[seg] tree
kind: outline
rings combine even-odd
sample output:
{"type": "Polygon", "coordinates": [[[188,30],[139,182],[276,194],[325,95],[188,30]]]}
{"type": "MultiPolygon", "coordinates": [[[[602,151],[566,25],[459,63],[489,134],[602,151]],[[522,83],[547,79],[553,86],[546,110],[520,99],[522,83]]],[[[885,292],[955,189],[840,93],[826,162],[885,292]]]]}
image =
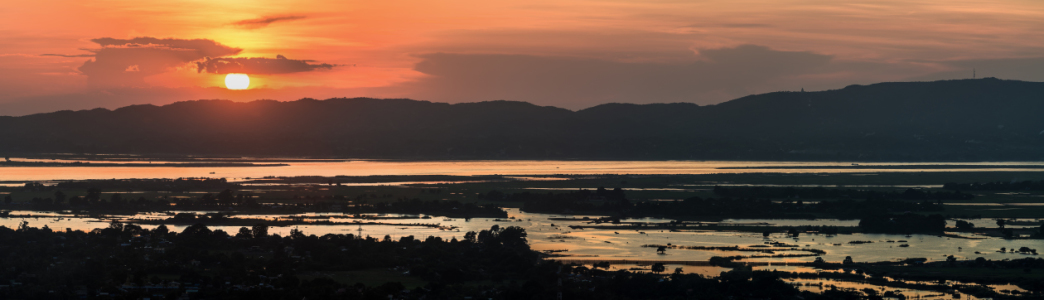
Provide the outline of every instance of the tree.
{"type": "Polygon", "coordinates": [[[167,235],[169,232],[169,230],[167,226],[163,224],[162,224],[152,231],[153,233],[158,235],[161,236],[167,235]]]}
{"type": "Polygon", "coordinates": [[[252,236],[255,238],[263,238],[267,236],[268,234],[268,226],[264,224],[257,224],[252,227],[252,236]]]}
{"type": "Polygon", "coordinates": [[[973,223],[961,220],[957,220],[956,223],[956,227],[959,229],[966,230],[975,228],[973,223]]]}
{"type": "Polygon", "coordinates": [[[480,243],[487,244],[491,245],[500,243],[496,240],[497,229],[497,225],[493,225],[495,226],[489,230],[483,230],[478,233],[477,237],[477,241],[480,243]]]}
{"type": "Polygon", "coordinates": [[[212,236],[217,238],[220,239],[225,239],[229,238],[229,237],[228,233],[220,229],[213,230],[212,235],[212,236]]]}
{"type": "Polygon", "coordinates": [[[235,199],[234,192],[229,189],[225,189],[219,193],[217,197],[217,201],[222,205],[231,205],[234,201],[235,199]]]}
{"type": "Polygon", "coordinates": [[[667,269],[666,268],[663,263],[656,263],[652,265],[651,270],[652,272],[657,273],[663,272],[667,269]]]}
{"type": "Polygon", "coordinates": [[[763,231],[763,236],[764,238],[768,238],[770,236],[771,232],[769,231],[765,231],[764,233],[763,231]]]}
{"type": "Polygon", "coordinates": [[[516,247],[527,246],[527,234],[524,228],[516,226],[509,226],[500,231],[498,235],[500,240],[502,244],[506,246],[516,247]]]}
{"type": "Polygon", "coordinates": [[[854,262],[851,256],[846,256],[846,257],[843,262],[843,264],[853,264],[854,262]]]}
{"type": "Polygon", "coordinates": [[[56,190],[54,194],[54,202],[55,204],[59,204],[66,201],[66,196],[62,191],[58,190],[56,190]]]}
{"type": "Polygon", "coordinates": [[[666,246],[659,246],[656,251],[657,251],[658,254],[665,254],[666,248],[667,250],[666,246]]]}
{"type": "Polygon", "coordinates": [[[296,240],[297,239],[301,239],[306,237],[306,235],[300,230],[296,227],[292,229],[291,230],[288,236],[296,240]]]}
{"type": "Polygon", "coordinates": [[[241,227],[236,235],[237,238],[252,238],[253,236],[251,230],[246,227],[241,227]]]}
{"type": "Polygon", "coordinates": [[[997,224],[999,228],[1004,229],[1005,227],[1005,220],[1001,219],[997,219],[999,220],[996,220],[996,224],[997,224]]]}
{"type": "Polygon", "coordinates": [[[123,228],[124,227],[122,223],[117,220],[113,219],[110,223],[109,228],[117,230],[122,232],[123,228]]]}
{"type": "Polygon", "coordinates": [[[182,232],[180,236],[189,237],[198,237],[209,236],[212,232],[206,225],[198,223],[188,227],[182,232]]]}
{"type": "Polygon", "coordinates": [[[476,232],[472,231],[468,231],[470,232],[465,233],[464,237],[464,241],[466,242],[473,243],[477,242],[477,236],[476,232]]]}
{"type": "Polygon", "coordinates": [[[114,205],[122,205],[124,202],[121,194],[115,193],[111,195],[110,199],[110,203],[114,205]]]}

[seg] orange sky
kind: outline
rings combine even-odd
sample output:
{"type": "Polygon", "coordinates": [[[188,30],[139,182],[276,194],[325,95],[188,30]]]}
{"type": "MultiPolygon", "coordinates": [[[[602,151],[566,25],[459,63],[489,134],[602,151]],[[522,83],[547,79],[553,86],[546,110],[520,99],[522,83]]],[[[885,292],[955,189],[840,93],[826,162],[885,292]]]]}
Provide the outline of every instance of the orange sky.
{"type": "Polygon", "coordinates": [[[42,0],[4,3],[0,16],[0,116],[35,112],[207,98],[292,100],[303,97],[401,97],[450,102],[508,99],[578,109],[608,102],[693,102],[708,105],[752,93],[801,89],[825,89],[883,81],[950,79],[970,77],[972,67],[982,76],[1044,81],[1044,4],[1038,0],[948,1],[819,1],[802,0],[710,1],[261,1],[150,1],[130,0],[86,1],[42,0]],[[223,89],[223,74],[199,73],[194,60],[161,65],[140,83],[119,77],[109,78],[100,86],[79,68],[90,60],[106,61],[88,56],[102,47],[91,39],[106,38],[123,39],[141,38],[204,39],[242,51],[222,58],[283,57],[335,67],[270,74],[251,74],[253,91],[232,92],[223,89]],[[277,20],[263,25],[265,18],[277,20]]]}

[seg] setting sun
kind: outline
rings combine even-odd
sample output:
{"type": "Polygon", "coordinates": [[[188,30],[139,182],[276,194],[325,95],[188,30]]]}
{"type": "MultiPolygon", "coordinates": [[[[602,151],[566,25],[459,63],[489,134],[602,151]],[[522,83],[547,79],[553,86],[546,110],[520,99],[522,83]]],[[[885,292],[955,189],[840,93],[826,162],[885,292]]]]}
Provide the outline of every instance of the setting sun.
{"type": "Polygon", "coordinates": [[[225,76],[225,84],[228,89],[233,90],[244,90],[249,88],[250,82],[250,77],[246,74],[230,73],[225,76]]]}

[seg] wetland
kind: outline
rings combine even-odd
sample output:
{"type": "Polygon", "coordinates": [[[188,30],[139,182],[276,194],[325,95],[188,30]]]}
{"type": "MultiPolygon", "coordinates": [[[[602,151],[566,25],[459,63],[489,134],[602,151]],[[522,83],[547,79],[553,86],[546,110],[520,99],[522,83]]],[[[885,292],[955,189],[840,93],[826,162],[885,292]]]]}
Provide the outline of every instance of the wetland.
{"type": "MultiPolygon", "coordinates": [[[[22,179],[5,172],[0,190],[0,227],[99,234],[113,228],[138,228],[143,231],[194,232],[201,228],[235,239],[261,226],[272,237],[339,236],[367,240],[438,239],[444,241],[466,241],[491,228],[520,228],[526,235],[526,247],[542,260],[565,265],[584,277],[621,271],[662,277],[661,273],[717,278],[767,273],[803,291],[821,295],[840,293],[872,298],[886,295],[910,297],[957,296],[969,298],[1038,297],[1043,290],[1039,283],[1044,270],[1036,251],[1044,249],[1044,205],[1043,174],[1035,163],[1001,163],[956,168],[940,164],[912,164],[890,169],[846,169],[843,162],[823,169],[824,163],[793,163],[816,168],[777,169],[779,162],[763,163],[764,169],[730,168],[721,163],[682,162],[676,168],[630,175],[627,170],[644,171],[669,162],[630,162],[609,169],[610,162],[599,162],[580,173],[583,163],[560,161],[524,166],[523,162],[504,162],[510,172],[492,173],[483,168],[503,170],[489,162],[365,162],[369,164],[399,164],[404,175],[369,165],[366,172],[351,169],[345,161],[317,161],[319,173],[328,173],[337,166],[344,175],[281,176],[277,175],[175,177],[185,173],[137,173],[133,170],[163,171],[166,167],[120,169],[120,176],[155,175],[151,177],[96,178],[83,168],[112,174],[108,167],[38,166],[44,168],[69,169],[70,173],[52,173],[47,179],[31,176],[22,179]],[[426,175],[414,168],[435,165],[426,175]],[[708,173],[676,174],[702,168],[708,173]],[[940,279],[940,272],[957,275],[940,279]]],[[[399,282],[432,282],[432,277],[405,276],[399,282]]],[[[34,174],[33,167],[1,167],[21,169],[21,174],[34,174]]],[[[299,161],[283,159],[284,168],[293,168],[299,161]]],[[[253,172],[261,167],[252,167],[233,172],[253,172]]]]}

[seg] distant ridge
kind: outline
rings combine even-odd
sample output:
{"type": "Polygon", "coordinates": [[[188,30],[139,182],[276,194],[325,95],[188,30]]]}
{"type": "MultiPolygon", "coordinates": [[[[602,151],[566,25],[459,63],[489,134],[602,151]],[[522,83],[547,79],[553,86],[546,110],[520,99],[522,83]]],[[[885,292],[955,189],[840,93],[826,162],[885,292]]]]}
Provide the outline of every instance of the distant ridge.
{"type": "Polygon", "coordinates": [[[699,159],[921,161],[1044,160],[1044,83],[991,79],[883,83],[817,92],[777,92],[744,97],[716,105],[701,106],[687,103],[659,104],[606,104],[576,111],[512,101],[498,101],[452,104],[404,99],[337,98],[324,100],[306,99],[289,102],[264,100],[242,103],[220,100],[185,101],[163,106],[137,105],[111,110],[62,111],[18,117],[0,117],[0,153],[11,155],[41,153],[106,153],[292,156],[425,159],[699,159]]]}

